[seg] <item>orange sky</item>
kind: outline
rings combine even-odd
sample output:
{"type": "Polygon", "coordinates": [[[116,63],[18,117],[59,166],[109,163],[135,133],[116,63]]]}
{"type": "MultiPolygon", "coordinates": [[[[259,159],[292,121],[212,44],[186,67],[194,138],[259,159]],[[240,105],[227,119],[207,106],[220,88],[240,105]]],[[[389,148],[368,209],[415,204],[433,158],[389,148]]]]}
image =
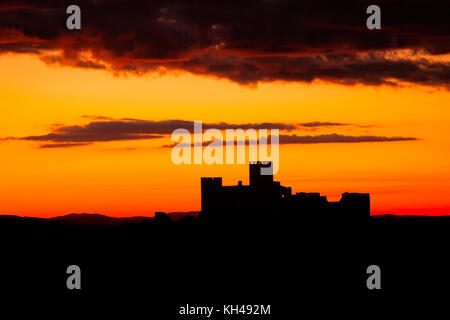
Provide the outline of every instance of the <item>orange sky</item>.
{"type": "MultiPolygon", "coordinates": [[[[450,137],[448,133],[450,92],[411,85],[402,88],[336,85],[316,82],[310,85],[271,83],[250,87],[241,86],[229,81],[182,74],[167,74],[163,76],[117,77],[105,71],[77,69],[44,64],[37,57],[25,55],[0,55],[0,102],[0,138],[47,134],[54,124],[75,125],[90,122],[82,115],[98,115],[116,118],[132,118],[150,120],[176,119],[234,123],[285,122],[289,123],[323,121],[350,123],[360,125],[294,132],[305,135],[336,133],[354,135],[418,137],[418,141],[357,143],[334,143],[280,146],[280,169],[276,179],[286,186],[292,186],[294,192],[320,192],[332,200],[338,200],[342,191],[371,192],[372,213],[421,214],[450,214],[450,137]]],[[[247,165],[174,165],[171,160],[171,149],[159,147],[170,142],[169,138],[137,141],[105,142],[82,147],[41,149],[36,141],[0,140],[0,214],[48,217],[77,212],[98,213],[117,216],[153,215],[154,211],[187,211],[200,209],[200,176],[224,176],[224,184],[236,184],[238,179],[248,184],[247,165]]]]}

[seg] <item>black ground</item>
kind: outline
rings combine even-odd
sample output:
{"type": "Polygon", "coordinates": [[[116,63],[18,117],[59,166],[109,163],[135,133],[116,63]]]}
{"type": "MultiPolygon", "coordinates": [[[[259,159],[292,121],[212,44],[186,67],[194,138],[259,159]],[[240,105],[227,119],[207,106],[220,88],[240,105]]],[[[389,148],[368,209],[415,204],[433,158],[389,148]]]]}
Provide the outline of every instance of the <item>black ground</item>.
{"type": "MultiPolygon", "coordinates": [[[[330,306],[353,309],[356,302],[359,306],[381,301],[412,297],[428,297],[432,294],[445,292],[450,284],[450,264],[446,250],[449,243],[450,217],[412,217],[378,216],[354,223],[347,220],[320,220],[308,218],[286,219],[269,219],[258,221],[214,221],[189,217],[174,223],[162,215],[158,219],[109,225],[82,225],[60,220],[37,219],[0,216],[0,228],[2,251],[1,274],[1,291],[11,300],[42,299],[48,301],[95,301],[96,306],[101,301],[119,301],[132,310],[143,309],[148,316],[156,315],[156,319],[204,319],[177,316],[180,306],[187,305],[259,304],[271,305],[271,317],[255,316],[249,319],[287,319],[310,308],[319,313],[330,313],[330,306]],[[68,290],[66,286],[66,268],[73,264],[81,267],[82,290],[68,290]],[[368,290],[366,268],[373,263],[381,268],[381,290],[368,290]]],[[[227,317],[217,313],[213,319],[248,319],[244,317],[227,317]]],[[[108,309],[119,307],[114,303],[107,304],[108,309]]]]}

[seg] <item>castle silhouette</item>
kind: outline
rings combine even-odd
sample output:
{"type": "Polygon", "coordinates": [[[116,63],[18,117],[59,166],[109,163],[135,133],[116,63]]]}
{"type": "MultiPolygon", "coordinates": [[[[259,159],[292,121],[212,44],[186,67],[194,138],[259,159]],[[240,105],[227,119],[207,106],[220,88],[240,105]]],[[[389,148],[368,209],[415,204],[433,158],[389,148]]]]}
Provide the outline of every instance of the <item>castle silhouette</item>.
{"type": "Polygon", "coordinates": [[[249,164],[249,185],[243,185],[241,180],[234,186],[222,186],[222,177],[201,177],[201,216],[213,219],[229,219],[238,215],[239,219],[272,217],[279,212],[283,214],[290,213],[297,215],[293,218],[329,218],[350,219],[354,222],[363,220],[370,216],[370,195],[366,193],[343,193],[339,202],[329,202],[326,197],[316,193],[308,193],[302,192],[293,194],[291,188],[283,186],[277,181],[273,181],[272,163],[256,161],[249,164]],[[263,176],[262,169],[267,170],[263,176]]]}

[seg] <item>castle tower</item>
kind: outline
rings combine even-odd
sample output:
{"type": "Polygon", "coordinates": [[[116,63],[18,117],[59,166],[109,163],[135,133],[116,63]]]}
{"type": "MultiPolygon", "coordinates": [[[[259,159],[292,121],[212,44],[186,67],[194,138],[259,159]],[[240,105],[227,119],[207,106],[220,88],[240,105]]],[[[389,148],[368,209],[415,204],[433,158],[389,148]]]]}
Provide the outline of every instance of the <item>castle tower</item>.
{"type": "Polygon", "coordinates": [[[253,161],[255,162],[250,162],[249,167],[249,174],[250,186],[254,187],[265,186],[271,185],[273,182],[273,175],[272,162],[269,161],[265,162],[257,161],[253,161]],[[264,171],[269,171],[270,174],[263,175],[262,173],[262,169],[266,170],[264,171]]]}

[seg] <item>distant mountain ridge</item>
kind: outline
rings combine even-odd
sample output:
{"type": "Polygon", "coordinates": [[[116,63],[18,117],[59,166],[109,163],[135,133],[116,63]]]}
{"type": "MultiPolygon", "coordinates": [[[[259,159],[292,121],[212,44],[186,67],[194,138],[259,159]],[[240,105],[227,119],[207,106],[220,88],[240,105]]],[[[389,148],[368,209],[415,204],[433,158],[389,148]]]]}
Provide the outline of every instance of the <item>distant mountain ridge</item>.
{"type": "MultiPolygon", "coordinates": [[[[154,220],[154,217],[143,216],[121,217],[113,217],[105,215],[93,213],[72,213],[66,215],[47,218],[30,217],[14,215],[10,214],[0,215],[0,225],[8,225],[9,223],[18,224],[47,225],[51,224],[62,225],[97,226],[118,226],[124,223],[135,223],[150,222],[154,220]]],[[[373,223],[386,221],[407,223],[412,222],[428,224],[428,223],[437,224],[450,222],[450,216],[430,216],[408,215],[403,215],[385,214],[371,216],[373,223]]],[[[186,217],[198,217],[199,213],[198,211],[190,211],[186,212],[171,212],[167,213],[161,212],[156,212],[155,215],[161,215],[169,217],[173,221],[179,221],[186,217]]]]}
{"type": "Polygon", "coordinates": [[[49,219],[56,220],[62,220],[64,221],[82,225],[119,225],[124,222],[142,222],[147,220],[151,221],[154,217],[143,217],[139,216],[135,217],[113,217],[100,214],[78,213],[73,213],[68,215],[53,217],[49,219]]]}
{"type": "MultiPolygon", "coordinates": [[[[119,225],[124,222],[133,223],[138,223],[146,221],[150,221],[154,219],[154,217],[139,216],[127,217],[113,217],[105,215],[100,214],[80,213],[74,213],[66,215],[54,217],[50,219],[61,220],[77,224],[86,225],[119,225]]],[[[163,213],[174,221],[177,221],[181,219],[185,216],[192,216],[197,217],[199,212],[193,211],[188,212],[177,212],[163,213]]]]}
{"type": "MultiPolygon", "coordinates": [[[[146,221],[152,221],[154,217],[139,216],[127,217],[113,217],[105,215],[93,213],[73,213],[65,215],[48,218],[24,217],[13,215],[0,215],[0,221],[21,222],[19,221],[38,222],[53,221],[70,223],[79,225],[94,226],[110,226],[119,225],[125,222],[130,223],[140,223],[146,221]]],[[[174,221],[178,221],[187,216],[197,217],[200,212],[194,211],[187,212],[176,212],[162,213],[174,221]]]]}

